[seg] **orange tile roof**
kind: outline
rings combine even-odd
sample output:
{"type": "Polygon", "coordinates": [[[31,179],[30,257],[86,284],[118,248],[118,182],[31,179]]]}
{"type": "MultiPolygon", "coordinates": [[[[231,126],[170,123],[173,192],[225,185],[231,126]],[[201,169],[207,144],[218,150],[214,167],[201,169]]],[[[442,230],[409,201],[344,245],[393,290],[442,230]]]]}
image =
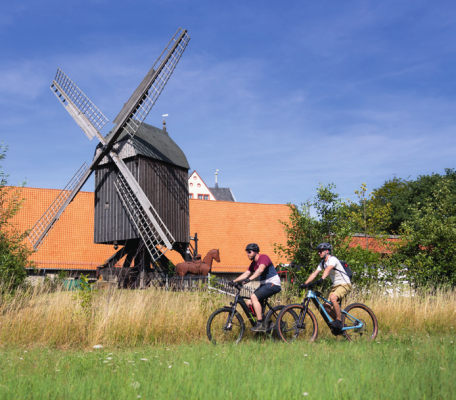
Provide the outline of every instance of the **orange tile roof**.
{"type": "Polygon", "coordinates": [[[386,243],[383,242],[373,237],[368,236],[366,244],[366,237],[361,235],[357,235],[352,238],[350,245],[350,247],[355,247],[359,246],[364,249],[367,247],[371,250],[381,253],[388,254],[393,252],[393,248],[395,244],[396,244],[400,241],[399,237],[390,237],[386,238],[386,243]]]}
{"type": "MultiPolygon", "coordinates": [[[[283,262],[273,251],[275,242],[284,243],[286,238],[282,225],[277,220],[288,220],[289,208],[285,205],[190,200],[190,234],[198,233],[198,252],[204,257],[209,250],[216,248],[220,249],[221,263],[213,263],[213,272],[243,272],[249,263],[244,250],[246,245],[251,242],[258,243],[262,253],[269,255],[274,263],[283,262]]],[[[66,210],[32,258],[40,268],[85,269],[94,269],[114,253],[113,246],[93,243],[94,220],[94,192],[80,192],[66,210]]],[[[21,230],[30,229],[46,210],[61,190],[30,188],[24,188],[22,194],[26,200],[22,209],[13,220],[21,230]]],[[[176,251],[170,251],[165,254],[175,264],[183,260],[176,251]]]]}

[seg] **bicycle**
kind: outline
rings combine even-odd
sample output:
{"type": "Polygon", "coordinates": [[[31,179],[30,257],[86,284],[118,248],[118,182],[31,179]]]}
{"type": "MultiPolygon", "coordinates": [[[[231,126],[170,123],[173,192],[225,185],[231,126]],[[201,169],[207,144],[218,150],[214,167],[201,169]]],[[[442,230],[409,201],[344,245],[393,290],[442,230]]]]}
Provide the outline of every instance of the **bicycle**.
{"type": "Polygon", "coordinates": [[[314,314],[309,308],[309,303],[312,302],[318,310],[334,335],[343,335],[348,341],[367,340],[373,340],[377,336],[378,330],[378,323],[376,317],[370,308],[363,304],[359,303],[354,303],[347,306],[342,312],[342,322],[343,326],[342,330],[334,329],[328,324],[333,321],[323,305],[332,303],[324,298],[319,291],[312,291],[312,288],[319,283],[318,281],[307,285],[308,291],[301,304],[292,304],[283,307],[277,319],[276,328],[278,336],[285,342],[291,342],[299,338],[312,342],[316,340],[318,333],[318,325],[317,320],[314,314]]]}
{"type": "MultiPolygon", "coordinates": [[[[240,343],[245,331],[245,324],[241,315],[236,309],[239,304],[253,327],[256,323],[257,319],[253,306],[248,306],[244,300],[250,298],[245,296],[241,296],[240,292],[242,288],[241,284],[237,283],[232,287],[237,290],[235,297],[234,302],[230,302],[230,306],[223,307],[213,312],[209,318],[207,324],[207,334],[209,341],[215,344],[224,343],[240,343]]],[[[267,300],[264,300],[263,311],[263,316],[267,308],[269,309],[264,320],[264,325],[267,329],[264,333],[274,340],[276,339],[275,323],[280,311],[286,306],[280,305],[273,307],[269,304],[267,300]]]]}

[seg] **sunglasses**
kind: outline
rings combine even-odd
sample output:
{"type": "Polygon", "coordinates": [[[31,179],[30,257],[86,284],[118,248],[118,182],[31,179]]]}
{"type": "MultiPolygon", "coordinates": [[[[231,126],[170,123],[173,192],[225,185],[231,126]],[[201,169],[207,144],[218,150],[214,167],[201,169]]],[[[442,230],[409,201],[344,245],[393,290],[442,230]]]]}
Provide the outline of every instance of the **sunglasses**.
{"type": "Polygon", "coordinates": [[[246,252],[249,254],[251,253],[255,253],[251,250],[247,250],[246,252]]]}
{"type": "Polygon", "coordinates": [[[316,252],[321,253],[325,251],[326,250],[319,250],[316,252]]]}

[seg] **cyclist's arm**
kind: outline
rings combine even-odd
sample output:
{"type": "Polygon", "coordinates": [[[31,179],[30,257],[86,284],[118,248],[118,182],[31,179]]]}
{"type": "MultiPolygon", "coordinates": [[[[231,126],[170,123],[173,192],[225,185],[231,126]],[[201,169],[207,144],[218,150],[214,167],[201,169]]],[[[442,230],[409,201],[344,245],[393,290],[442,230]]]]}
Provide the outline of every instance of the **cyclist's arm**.
{"type": "Polygon", "coordinates": [[[251,271],[248,270],[245,272],[237,278],[232,281],[234,282],[240,282],[250,277],[251,273],[252,275],[251,271]]]}
{"type": "Polygon", "coordinates": [[[254,280],[255,279],[265,270],[266,266],[265,264],[260,264],[258,268],[252,275],[250,278],[250,280],[254,280]]]}
{"type": "Polygon", "coordinates": [[[322,279],[325,279],[329,274],[332,269],[336,267],[334,266],[330,265],[324,270],[323,274],[322,279]]]}
{"type": "Polygon", "coordinates": [[[305,284],[311,283],[318,275],[320,271],[317,268],[309,277],[306,281],[305,284]]]}

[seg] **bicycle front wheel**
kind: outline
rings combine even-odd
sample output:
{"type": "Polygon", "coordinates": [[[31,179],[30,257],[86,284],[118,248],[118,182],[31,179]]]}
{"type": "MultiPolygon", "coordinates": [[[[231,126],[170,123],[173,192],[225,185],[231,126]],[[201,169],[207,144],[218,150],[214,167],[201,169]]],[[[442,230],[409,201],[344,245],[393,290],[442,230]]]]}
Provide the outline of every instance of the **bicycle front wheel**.
{"type": "Polygon", "coordinates": [[[285,306],[284,305],[280,305],[272,308],[267,314],[265,318],[265,322],[266,332],[267,336],[273,340],[273,341],[280,340],[276,328],[277,319],[280,312],[285,306]]]}
{"type": "Polygon", "coordinates": [[[297,340],[302,340],[312,342],[317,338],[318,328],[317,320],[311,310],[307,309],[305,317],[301,318],[304,312],[304,306],[300,304],[293,304],[284,307],[277,318],[276,329],[280,338],[286,342],[291,342],[297,340]],[[302,319],[302,323],[298,322],[302,319]]]}
{"type": "Polygon", "coordinates": [[[342,322],[345,328],[352,328],[343,331],[345,338],[350,341],[367,341],[375,339],[378,333],[378,323],[376,317],[370,308],[360,303],[355,303],[346,307],[342,315],[342,322]]]}
{"type": "Polygon", "coordinates": [[[239,343],[243,336],[245,329],[245,325],[241,315],[236,310],[231,323],[228,322],[232,312],[231,308],[221,308],[212,313],[207,322],[207,335],[210,341],[214,344],[239,343]]]}

